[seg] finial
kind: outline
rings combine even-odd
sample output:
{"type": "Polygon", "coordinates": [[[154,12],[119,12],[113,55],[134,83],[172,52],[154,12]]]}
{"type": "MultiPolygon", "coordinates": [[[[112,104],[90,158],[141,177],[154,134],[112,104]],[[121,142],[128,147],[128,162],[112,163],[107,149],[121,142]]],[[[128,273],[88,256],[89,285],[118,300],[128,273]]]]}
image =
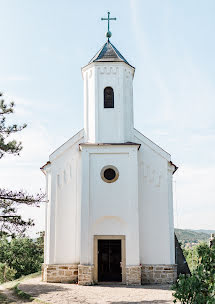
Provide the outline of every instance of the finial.
{"type": "Polygon", "coordinates": [[[109,38],[113,35],[112,34],[109,29],[109,26],[110,20],[116,20],[116,18],[110,18],[109,15],[110,17],[110,12],[108,12],[108,18],[101,18],[102,21],[105,20],[109,21],[108,22],[108,31],[106,32],[106,36],[108,39],[109,42],[109,38]]]}

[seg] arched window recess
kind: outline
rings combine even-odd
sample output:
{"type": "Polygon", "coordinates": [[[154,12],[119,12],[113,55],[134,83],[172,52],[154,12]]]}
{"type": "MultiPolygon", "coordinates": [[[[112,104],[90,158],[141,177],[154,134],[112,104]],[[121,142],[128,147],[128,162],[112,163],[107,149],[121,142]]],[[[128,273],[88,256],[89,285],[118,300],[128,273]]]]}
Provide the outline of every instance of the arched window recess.
{"type": "Polygon", "coordinates": [[[113,87],[106,87],[104,90],[104,108],[114,108],[114,92],[112,88],[113,87]]]}

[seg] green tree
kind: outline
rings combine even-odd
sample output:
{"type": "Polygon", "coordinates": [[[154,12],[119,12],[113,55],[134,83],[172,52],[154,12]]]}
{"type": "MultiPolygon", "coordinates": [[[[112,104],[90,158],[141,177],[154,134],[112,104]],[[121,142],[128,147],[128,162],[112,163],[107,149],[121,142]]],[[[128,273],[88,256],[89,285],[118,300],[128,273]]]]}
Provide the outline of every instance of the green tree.
{"type": "MultiPolygon", "coordinates": [[[[191,272],[192,273],[196,268],[198,264],[198,258],[199,260],[198,253],[198,246],[200,245],[196,245],[191,248],[185,249],[183,249],[183,251],[184,255],[188,264],[189,268],[191,272]]],[[[202,243],[200,244],[204,244],[206,243],[202,243]]]]}
{"type": "MultiPolygon", "coordinates": [[[[39,203],[44,200],[45,196],[42,192],[35,195],[31,195],[23,190],[17,191],[5,189],[0,189],[0,237],[4,235],[13,235],[18,234],[23,235],[27,228],[34,225],[33,220],[29,219],[25,221],[18,213],[18,206],[22,204],[30,206],[39,206],[39,203]]],[[[14,102],[11,102],[8,106],[3,98],[3,94],[0,92],[0,159],[7,154],[19,155],[19,154],[22,149],[22,144],[13,139],[8,139],[11,135],[20,131],[27,127],[26,123],[20,126],[16,124],[6,124],[6,117],[14,112],[14,102]]]]}
{"type": "Polygon", "coordinates": [[[175,297],[174,304],[179,300],[183,303],[198,304],[215,304],[215,246],[210,248],[207,244],[201,244],[196,246],[197,256],[198,257],[197,261],[197,265],[190,276],[180,275],[179,278],[173,288],[175,290],[174,297],[175,297]]]}
{"type": "Polygon", "coordinates": [[[2,283],[13,280],[15,278],[16,270],[13,270],[15,269],[9,267],[6,263],[0,263],[0,283],[2,283]]]}
{"type": "MultiPolygon", "coordinates": [[[[43,242],[43,236],[41,233],[40,237],[35,240],[25,237],[17,237],[10,240],[6,237],[2,237],[0,240],[0,263],[4,264],[10,270],[15,270],[14,277],[17,278],[23,275],[27,275],[41,270],[41,265],[43,261],[43,246],[41,246],[43,242]]],[[[0,276],[4,276],[1,273],[0,276]]]]}

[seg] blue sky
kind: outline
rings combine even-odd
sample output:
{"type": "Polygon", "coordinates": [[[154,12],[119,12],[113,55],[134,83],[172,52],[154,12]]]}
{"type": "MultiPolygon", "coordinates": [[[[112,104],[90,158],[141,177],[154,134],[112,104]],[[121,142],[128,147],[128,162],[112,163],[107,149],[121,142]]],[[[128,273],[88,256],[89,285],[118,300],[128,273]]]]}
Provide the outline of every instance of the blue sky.
{"type": "MultiPolygon", "coordinates": [[[[27,122],[28,128],[17,136],[23,141],[24,149],[20,157],[6,157],[1,161],[0,184],[9,188],[23,188],[34,192],[44,187],[45,179],[39,169],[48,159],[49,154],[83,127],[83,84],[80,70],[95,54],[105,42],[106,22],[99,20],[110,11],[112,17],[117,17],[117,21],[111,21],[112,42],[132,66],[136,67],[134,82],[134,119],[136,128],[171,154],[173,162],[180,167],[174,178],[175,226],[180,228],[207,229],[215,229],[215,187],[214,183],[215,163],[215,118],[215,72],[215,42],[214,38],[215,26],[214,12],[215,4],[214,0],[200,1],[136,0],[110,1],[34,0],[0,0],[1,17],[0,21],[1,37],[0,60],[0,91],[4,92],[7,100],[14,100],[16,104],[16,114],[11,118],[21,123],[27,122]]],[[[36,225],[34,231],[43,229],[44,217],[44,207],[36,210],[28,209],[19,210],[26,216],[35,217],[36,225]]]]}

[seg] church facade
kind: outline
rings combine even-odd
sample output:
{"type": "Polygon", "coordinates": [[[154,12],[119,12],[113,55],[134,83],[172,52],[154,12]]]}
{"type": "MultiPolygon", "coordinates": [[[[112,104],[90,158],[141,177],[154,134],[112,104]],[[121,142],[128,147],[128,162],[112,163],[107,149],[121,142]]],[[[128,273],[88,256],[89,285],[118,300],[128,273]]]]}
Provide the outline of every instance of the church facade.
{"type": "Polygon", "coordinates": [[[133,117],[133,79],[135,70],[108,39],[103,47],[82,70],[84,86],[84,129],[80,131],[50,155],[49,160],[41,169],[46,177],[48,201],[46,205],[45,254],[42,276],[44,281],[51,282],[77,282],[83,285],[88,285],[100,282],[119,282],[126,285],[150,283],[172,283],[176,278],[173,214],[172,177],[177,168],[171,161],[170,155],[134,128],[133,117]]]}

